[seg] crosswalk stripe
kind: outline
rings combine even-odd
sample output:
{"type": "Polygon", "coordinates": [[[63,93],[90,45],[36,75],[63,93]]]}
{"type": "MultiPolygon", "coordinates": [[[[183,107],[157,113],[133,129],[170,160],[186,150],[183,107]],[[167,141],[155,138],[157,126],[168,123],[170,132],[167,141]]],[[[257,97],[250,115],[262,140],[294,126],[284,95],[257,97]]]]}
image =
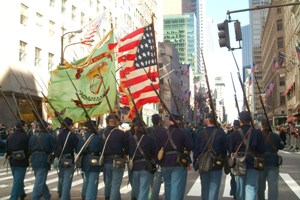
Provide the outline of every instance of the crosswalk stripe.
{"type": "Polygon", "coordinates": [[[288,174],[284,173],[280,173],[280,175],[285,182],[295,194],[300,200],[300,188],[299,186],[293,178],[288,174]]]}
{"type": "Polygon", "coordinates": [[[187,196],[200,196],[201,194],[201,189],[200,178],[199,176],[188,193],[187,196]]]}
{"type": "Polygon", "coordinates": [[[231,197],[230,193],[231,185],[230,186],[231,176],[230,175],[226,175],[225,178],[225,184],[224,188],[223,197],[231,197]]]}
{"type": "MultiPolygon", "coordinates": [[[[288,187],[292,190],[295,195],[300,199],[300,187],[296,181],[287,173],[280,173],[280,176],[288,187]]],[[[199,176],[195,181],[190,189],[187,194],[187,196],[194,197],[201,197],[201,181],[199,176]]],[[[24,188],[26,193],[28,194],[32,193],[34,185],[34,179],[35,181],[34,173],[28,171],[26,175],[27,178],[23,182],[28,182],[24,188]]],[[[132,189],[130,184],[127,185],[125,182],[127,182],[128,173],[124,172],[123,179],[123,183],[119,193],[124,194],[129,194],[132,189]]],[[[222,197],[226,198],[230,197],[230,182],[231,176],[227,175],[224,180],[224,185],[222,197]]],[[[55,176],[57,172],[54,170],[48,172],[48,179],[46,182],[47,185],[53,184],[58,182],[58,178],[59,177],[55,176]]],[[[80,174],[74,175],[73,180],[76,176],[80,176],[75,179],[72,183],[72,188],[83,184],[83,180],[80,175],[80,174]]],[[[100,173],[99,180],[98,191],[105,187],[103,179],[103,173],[100,173]]],[[[11,184],[0,183],[0,188],[6,188],[11,187],[11,184]]],[[[164,184],[162,184],[160,190],[159,194],[162,195],[164,194],[164,184]]],[[[12,178],[12,176],[8,176],[6,177],[0,178],[0,182],[1,181],[7,180],[12,178]]],[[[266,200],[268,196],[268,184],[266,184],[265,196],[266,200]]],[[[10,196],[0,197],[0,200],[9,200],[10,196]]],[[[57,186],[52,186],[51,191],[57,191],[57,186]]],[[[222,191],[221,187],[220,189],[221,193],[222,191]]]]}

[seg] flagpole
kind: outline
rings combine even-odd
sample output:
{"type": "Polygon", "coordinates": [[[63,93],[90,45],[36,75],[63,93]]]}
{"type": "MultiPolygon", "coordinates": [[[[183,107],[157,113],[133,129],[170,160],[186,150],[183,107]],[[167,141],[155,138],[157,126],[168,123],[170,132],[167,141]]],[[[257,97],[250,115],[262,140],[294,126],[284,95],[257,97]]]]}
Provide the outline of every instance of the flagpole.
{"type": "MultiPolygon", "coordinates": [[[[242,89],[244,100],[244,104],[245,104],[247,109],[251,116],[251,111],[249,105],[246,95],[244,85],[243,85],[240,73],[239,67],[238,65],[235,57],[233,51],[231,51],[233,57],[238,71],[237,72],[238,78],[242,89]]],[[[251,117],[251,121],[250,119],[252,127],[254,127],[254,124],[252,116],[251,117]]]]}
{"type": "Polygon", "coordinates": [[[259,92],[260,103],[261,103],[264,113],[265,116],[268,124],[269,130],[270,131],[272,131],[271,125],[270,125],[268,116],[266,112],[265,106],[261,95],[262,94],[261,91],[260,87],[256,78],[255,74],[253,73],[254,78],[259,92]]]}

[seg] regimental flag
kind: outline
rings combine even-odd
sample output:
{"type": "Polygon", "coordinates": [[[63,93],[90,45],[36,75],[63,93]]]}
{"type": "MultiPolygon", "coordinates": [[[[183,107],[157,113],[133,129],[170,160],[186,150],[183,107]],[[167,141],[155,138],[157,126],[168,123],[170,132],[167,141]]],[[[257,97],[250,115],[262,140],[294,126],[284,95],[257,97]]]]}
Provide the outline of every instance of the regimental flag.
{"type": "Polygon", "coordinates": [[[300,47],[298,47],[300,46],[296,47],[296,51],[299,61],[300,59],[300,47]]]}
{"type": "Polygon", "coordinates": [[[99,26],[103,23],[106,16],[106,12],[108,11],[104,11],[102,14],[86,25],[82,28],[83,32],[83,35],[81,41],[82,41],[81,43],[86,45],[91,46],[91,44],[90,42],[86,42],[88,41],[95,38],[95,37],[98,32],[99,26]]]}
{"type": "Polygon", "coordinates": [[[285,55],[281,52],[279,50],[279,57],[278,61],[279,65],[282,65],[283,64],[285,59],[285,55]]]}
{"type": "Polygon", "coordinates": [[[257,66],[253,61],[252,72],[253,73],[257,72],[257,66]]]}
{"type": "Polygon", "coordinates": [[[279,68],[279,64],[276,59],[277,58],[274,58],[273,63],[273,71],[275,71],[279,68]]]}
{"type": "MultiPolygon", "coordinates": [[[[84,107],[88,113],[90,117],[100,116],[110,111],[106,98],[107,96],[112,107],[114,109],[116,97],[116,83],[113,75],[115,72],[114,57],[107,47],[109,43],[113,42],[113,34],[108,34],[106,38],[107,42],[102,45],[100,44],[96,45],[97,49],[93,50],[91,55],[88,56],[65,66],[61,66],[55,70],[50,72],[50,80],[48,90],[48,98],[57,112],[61,112],[63,118],[68,117],[72,118],[74,122],[81,122],[86,121],[86,116],[82,107],[84,107]],[[78,99],[76,93],[77,88],[77,93],[82,101],[82,104],[78,99]],[[70,76],[76,88],[76,90],[74,87],[68,76],[70,76]]],[[[49,106],[49,114],[52,118],[53,124],[56,128],[59,125],[55,117],[55,112],[49,106]]]]}
{"type": "Polygon", "coordinates": [[[158,103],[159,99],[155,92],[157,90],[159,90],[159,81],[157,65],[157,58],[155,50],[154,31],[152,25],[140,28],[129,34],[123,38],[117,43],[110,45],[110,49],[117,47],[118,56],[118,62],[121,67],[120,74],[120,84],[119,91],[121,94],[120,103],[131,108],[128,116],[131,120],[135,115],[136,110],[133,105],[132,101],[134,101],[136,105],[138,110],[144,105],[148,103],[158,103]],[[128,89],[131,93],[130,96],[128,89]]]}

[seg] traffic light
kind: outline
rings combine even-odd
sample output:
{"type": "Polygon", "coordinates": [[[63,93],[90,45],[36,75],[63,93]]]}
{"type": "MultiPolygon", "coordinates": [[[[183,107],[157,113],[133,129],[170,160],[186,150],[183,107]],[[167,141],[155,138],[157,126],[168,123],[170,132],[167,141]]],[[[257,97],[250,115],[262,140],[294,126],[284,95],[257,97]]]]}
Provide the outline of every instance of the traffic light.
{"type": "Polygon", "coordinates": [[[242,35],[240,22],[238,20],[234,22],[235,35],[236,41],[241,41],[242,39],[242,35]]]}
{"type": "Polygon", "coordinates": [[[232,48],[230,46],[230,37],[229,35],[228,22],[229,24],[228,20],[226,20],[222,23],[220,23],[217,25],[219,32],[218,34],[219,38],[219,43],[220,47],[227,47],[228,49],[232,48]]]}

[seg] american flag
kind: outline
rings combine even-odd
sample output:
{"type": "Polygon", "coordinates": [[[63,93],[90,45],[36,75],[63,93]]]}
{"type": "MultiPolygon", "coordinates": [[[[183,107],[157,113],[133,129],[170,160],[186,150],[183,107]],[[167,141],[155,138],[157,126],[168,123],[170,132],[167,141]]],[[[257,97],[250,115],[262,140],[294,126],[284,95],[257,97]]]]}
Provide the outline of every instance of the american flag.
{"type": "Polygon", "coordinates": [[[110,45],[110,50],[118,45],[118,62],[122,69],[120,71],[120,84],[119,91],[121,94],[120,103],[126,106],[130,106],[130,112],[128,116],[131,120],[135,115],[136,111],[132,104],[132,99],[136,105],[138,110],[144,105],[148,103],[158,103],[159,99],[155,92],[155,91],[159,89],[159,80],[157,68],[157,61],[155,49],[155,44],[153,32],[154,32],[152,25],[140,28],[129,34],[123,38],[119,42],[110,45]],[[127,89],[129,89],[132,95],[131,97],[127,89]]]}
{"type": "Polygon", "coordinates": [[[254,62],[252,68],[252,73],[258,72],[257,71],[257,66],[254,62]]]}
{"type": "Polygon", "coordinates": [[[279,65],[282,65],[283,64],[285,59],[285,55],[279,51],[279,60],[278,58],[279,62],[278,60],[279,65]]]}
{"type": "Polygon", "coordinates": [[[83,32],[83,36],[81,40],[82,41],[81,43],[86,45],[91,46],[91,44],[90,42],[86,42],[94,38],[98,31],[100,25],[104,20],[106,16],[106,12],[108,11],[104,11],[104,13],[103,13],[95,19],[88,24],[86,25],[82,28],[83,32]]]}
{"type": "Polygon", "coordinates": [[[300,59],[300,47],[296,47],[296,51],[299,61],[300,59]]]}
{"type": "Polygon", "coordinates": [[[274,58],[273,63],[273,71],[275,71],[279,68],[279,64],[276,59],[277,58],[274,58]]]}
{"type": "Polygon", "coordinates": [[[269,88],[270,92],[272,92],[274,88],[274,84],[272,82],[269,84],[269,88]]]}

